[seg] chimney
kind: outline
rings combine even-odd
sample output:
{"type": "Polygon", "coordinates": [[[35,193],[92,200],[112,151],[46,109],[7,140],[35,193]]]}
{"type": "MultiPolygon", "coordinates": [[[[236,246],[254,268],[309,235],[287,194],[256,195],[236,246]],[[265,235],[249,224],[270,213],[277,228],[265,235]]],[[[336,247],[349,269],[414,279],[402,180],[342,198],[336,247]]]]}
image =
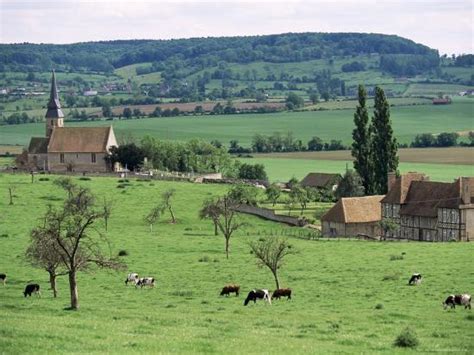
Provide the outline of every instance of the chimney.
{"type": "Polygon", "coordinates": [[[461,192],[460,190],[461,196],[462,204],[469,204],[471,203],[471,199],[474,194],[474,192],[472,188],[474,184],[474,178],[466,177],[460,177],[460,186],[461,192]]]}
{"type": "Polygon", "coordinates": [[[391,191],[390,190],[394,184],[397,178],[397,176],[396,172],[389,172],[387,176],[387,191],[391,191]]]}

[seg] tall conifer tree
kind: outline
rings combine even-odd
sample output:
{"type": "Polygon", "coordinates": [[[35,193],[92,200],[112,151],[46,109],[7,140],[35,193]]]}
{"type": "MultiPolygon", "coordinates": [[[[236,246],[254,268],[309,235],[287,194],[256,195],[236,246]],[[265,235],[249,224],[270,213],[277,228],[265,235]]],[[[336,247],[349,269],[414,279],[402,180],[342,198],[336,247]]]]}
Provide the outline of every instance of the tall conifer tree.
{"type": "Polygon", "coordinates": [[[358,91],[358,101],[359,103],[354,114],[354,121],[355,127],[352,133],[353,140],[351,153],[354,158],[353,166],[361,178],[365,190],[365,194],[370,195],[374,193],[372,156],[371,153],[371,138],[368,124],[369,122],[369,117],[366,105],[367,94],[364,86],[359,84],[358,91]]]}
{"type": "Polygon", "coordinates": [[[371,130],[372,138],[371,148],[373,160],[374,184],[374,192],[380,194],[385,194],[387,191],[387,176],[388,172],[397,171],[399,160],[397,154],[397,142],[392,129],[391,125],[389,105],[384,92],[380,87],[376,87],[375,90],[374,116],[372,118],[371,130]]]}

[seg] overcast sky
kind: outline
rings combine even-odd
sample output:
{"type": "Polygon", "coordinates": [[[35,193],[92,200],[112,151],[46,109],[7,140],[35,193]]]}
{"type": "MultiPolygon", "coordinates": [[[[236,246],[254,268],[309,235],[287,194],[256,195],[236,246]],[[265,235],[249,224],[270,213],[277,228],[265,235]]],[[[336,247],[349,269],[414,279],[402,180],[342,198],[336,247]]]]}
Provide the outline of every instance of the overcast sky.
{"type": "Polygon", "coordinates": [[[293,0],[279,1],[257,0],[234,0],[208,1],[186,0],[178,1],[144,0],[0,0],[0,43],[30,42],[39,43],[69,43],[89,41],[121,39],[160,39],[219,36],[270,34],[290,32],[368,32],[400,35],[439,50],[441,54],[446,53],[473,53],[473,0],[293,0]]]}

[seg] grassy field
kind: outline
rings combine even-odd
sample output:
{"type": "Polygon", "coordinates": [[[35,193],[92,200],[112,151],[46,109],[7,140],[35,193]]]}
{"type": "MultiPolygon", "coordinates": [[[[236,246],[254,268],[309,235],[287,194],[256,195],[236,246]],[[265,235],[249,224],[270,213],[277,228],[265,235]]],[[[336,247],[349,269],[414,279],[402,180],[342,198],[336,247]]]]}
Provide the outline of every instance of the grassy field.
{"type": "Polygon", "coordinates": [[[197,210],[204,198],[225,192],[222,186],[157,182],[153,184],[134,181],[124,190],[116,188],[117,180],[110,178],[94,178],[80,183],[89,187],[102,199],[105,195],[115,201],[108,235],[113,253],[123,248],[130,254],[122,259],[128,264],[128,270],[156,277],[157,288],[139,290],[123,284],[126,274],[96,270],[81,274],[78,281],[81,310],[74,312],[64,310],[68,305],[67,283],[64,278],[59,281],[59,298],[53,299],[47,285],[47,274],[28,265],[23,258],[30,229],[39,223],[48,203],[56,204],[66,194],[48,181],[30,183],[30,177],[23,175],[0,175],[0,207],[1,229],[0,270],[10,275],[6,286],[0,285],[0,348],[3,353],[23,353],[35,349],[36,353],[92,352],[123,353],[268,353],[272,348],[284,353],[358,353],[363,352],[406,353],[392,346],[395,338],[406,326],[413,328],[420,342],[418,350],[422,352],[474,352],[473,312],[458,308],[454,311],[444,311],[440,305],[448,293],[472,291],[473,265],[472,255],[474,248],[473,244],[387,243],[355,241],[318,241],[289,237],[296,255],[289,256],[280,272],[282,285],[293,288],[293,301],[279,300],[271,306],[262,304],[243,306],[244,297],[218,297],[220,287],[229,282],[239,282],[244,293],[255,287],[274,288],[271,274],[257,267],[254,258],[249,252],[248,241],[269,234],[296,234],[294,229],[251,218],[246,219],[249,225],[232,239],[230,260],[224,258],[223,238],[213,236],[212,223],[197,219],[197,210]],[[179,224],[173,225],[162,219],[152,235],[142,220],[161,192],[170,187],[176,188],[175,209],[179,224]],[[42,297],[25,299],[22,293],[25,284],[31,281],[40,283],[43,289],[42,297]],[[414,271],[424,274],[424,283],[418,287],[406,287],[407,279],[414,271]],[[6,190],[11,183],[16,185],[14,206],[7,205],[6,190]],[[403,254],[403,260],[390,260],[403,254]]]}
{"type": "MultiPolygon", "coordinates": [[[[318,160],[282,158],[239,158],[243,162],[254,164],[258,163],[264,165],[267,173],[271,181],[287,181],[293,177],[301,179],[310,172],[339,173],[344,173],[347,167],[353,169],[352,161],[337,160],[318,160]]],[[[460,176],[474,176],[474,165],[437,164],[417,163],[402,163],[398,166],[401,173],[417,171],[429,175],[432,181],[443,181],[450,182],[454,179],[460,176]]]]}
{"type": "MultiPolygon", "coordinates": [[[[443,164],[470,165],[474,165],[474,148],[466,147],[451,147],[449,148],[402,148],[398,150],[400,162],[407,163],[422,163],[443,164]]],[[[289,159],[318,160],[323,160],[348,161],[353,159],[349,150],[343,151],[329,151],[307,152],[254,154],[254,158],[289,159]]]]}
{"type": "MultiPolygon", "coordinates": [[[[67,125],[113,125],[117,135],[129,133],[139,138],[145,135],[151,135],[161,139],[179,140],[183,141],[193,138],[199,138],[209,141],[217,139],[226,144],[232,139],[236,139],[244,146],[249,146],[255,133],[270,134],[277,131],[284,133],[292,130],[294,138],[301,139],[306,142],[313,136],[318,136],[324,140],[339,139],[349,145],[353,126],[353,110],[335,110],[333,111],[297,112],[287,112],[271,114],[251,114],[216,116],[165,118],[157,118],[133,120],[72,123],[66,122],[67,125]]],[[[392,107],[391,114],[395,134],[401,143],[410,143],[415,134],[461,131],[468,131],[473,129],[473,100],[464,100],[445,106],[423,105],[400,107],[392,107]]],[[[0,144],[27,144],[32,136],[43,136],[44,123],[22,125],[0,126],[0,144]]]]}

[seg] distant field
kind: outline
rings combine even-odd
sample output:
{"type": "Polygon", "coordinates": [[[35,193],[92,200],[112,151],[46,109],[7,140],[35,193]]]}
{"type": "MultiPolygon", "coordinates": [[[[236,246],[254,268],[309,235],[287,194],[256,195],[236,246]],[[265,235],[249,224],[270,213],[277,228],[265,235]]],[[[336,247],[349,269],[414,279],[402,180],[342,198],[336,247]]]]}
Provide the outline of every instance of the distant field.
{"type": "Polygon", "coordinates": [[[462,91],[470,90],[474,90],[474,87],[470,86],[453,84],[448,84],[434,83],[430,84],[424,83],[412,83],[409,87],[405,93],[406,96],[415,95],[431,95],[436,96],[440,93],[444,95],[452,95],[457,94],[462,91]]]}
{"type": "MultiPolygon", "coordinates": [[[[398,150],[400,162],[409,163],[422,163],[445,164],[467,165],[474,164],[474,148],[455,147],[451,148],[403,148],[398,150]]],[[[323,151],[319,152],[305,152],[283,153],[254,154],[254,158],[268,158],[275,159],[279,158],[288,159],[319,160],[330,160],[337,161],[341,160],[346,161],[352,160],[350,151],[323,151]]]]}
{"type": "MultiPolygon", "coordinates": [[[[271,134],[278,131],[283,133],[291,131],[296,139],[301,139],[305,143],[313,136],[318,136],[324,140],[337,139],[341,140],[346,144],[350,144],[353,125],[353,110],[335,110],[331,111],[297,112],[286,112],[267,114],[249,114],[214,116],[139,119],[116,121],[82,122],[78,123],[66,122],[69,126],[98,126],[113,125],[118,136],[127,133],[139,138],[149,135],[162,139],[184,141],[193,138],[197,138],[209,141],[217,139],[227,145],[230,140],[237,139],[242,146],[249,146],[254,135],[258,133],[265,134],[271,134]]],[[[401,143],[410,143],[416,134],[423,133],[431,133],[468,131],[474,129],[473,116],[474,100],[465,100],[444,106],[421,105],[398,107],[392,107],[391,114],[395,134],[401,143]]],[[[32,136],[42,136],[44,132],[44,123],[22,125],[0,126],[0,144],[27,144],[32,136]]]]}
{"type": "MultiPolygon", "coordinates": [[[[346,109],[355,109],[358,104],[358,100],[352,99],[354,100],[330,101],[326,102],[322,101],[314,105],[309,105],[305,107],[301,110],[310,110],[325,109],[329,110],[346,109]]],[[[389,98],[390,105],[395,106],[400,106],[423,105],[431,105],[433,100],[425,98],[419,98],[402,97],[398,98],[389,98]]],[[[369,107],[373,107],[373,101],[368,99],[367,106],[369,107]]]]}
{"type": "MultiPolygon", "coordinates": [[[[315,160],[272,158],[240,158],[242,162],[254,164],[256,163],[263,164],[271,181],[287,181],[293,177],[301,179],[310,172],[339,173],[344,173],[347,167],[353,169],[352,161],[315,160]]],[[[474,176],[474,165],[435,164],[415,163],[400,163],[399,169],[402,173],[415,171],[424,173],[430,176],[431,180],[436,181],[444,181],[449,182],[460,176],[474,176]]]]}

